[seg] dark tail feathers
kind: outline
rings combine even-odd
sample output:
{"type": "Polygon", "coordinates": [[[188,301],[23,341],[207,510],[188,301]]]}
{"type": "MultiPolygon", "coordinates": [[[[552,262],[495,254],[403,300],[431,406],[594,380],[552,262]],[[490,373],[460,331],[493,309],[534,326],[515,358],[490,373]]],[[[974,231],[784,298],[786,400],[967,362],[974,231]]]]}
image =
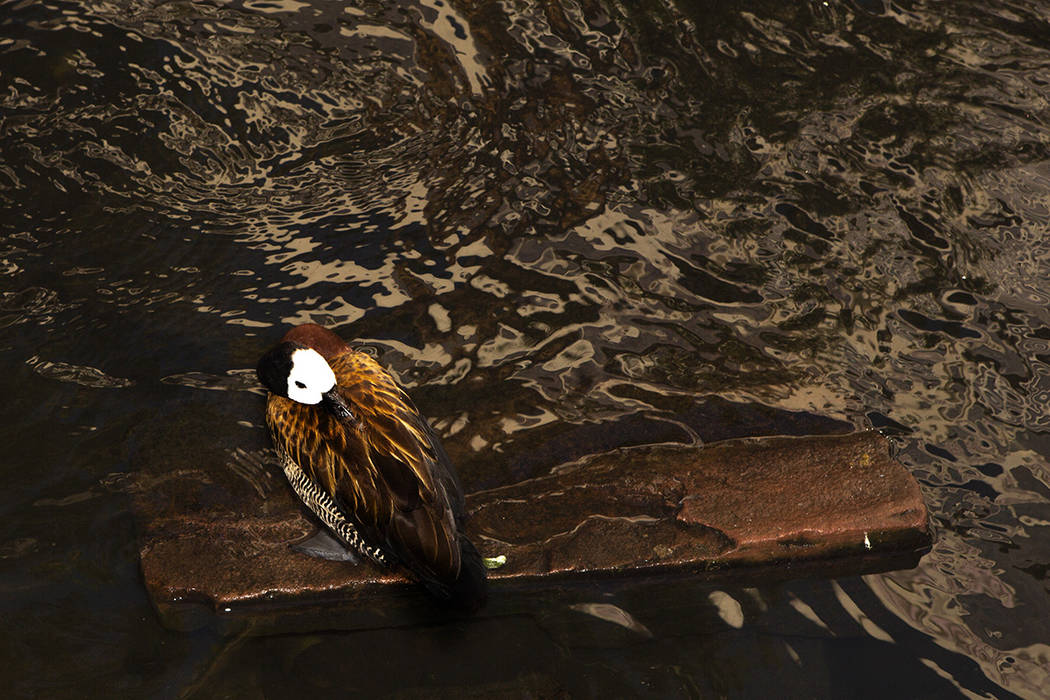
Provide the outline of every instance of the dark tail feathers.
{"type": "Polygon", "coordinates": [[[453,609],[471,613],[475,612],[484,606],[487,601],[487,592],[486,571],[481,556],[473,544],[461,533],[458,539],[461,552],[461,565],[459,577],[451,583],[423,579],[422,584],[433,597],[453,609]]]}

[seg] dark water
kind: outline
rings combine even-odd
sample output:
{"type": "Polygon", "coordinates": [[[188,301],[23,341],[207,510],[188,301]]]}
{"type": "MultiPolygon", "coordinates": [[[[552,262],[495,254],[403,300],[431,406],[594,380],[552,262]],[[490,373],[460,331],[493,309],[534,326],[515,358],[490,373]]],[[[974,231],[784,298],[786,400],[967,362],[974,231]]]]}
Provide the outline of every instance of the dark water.
{"type": "Polygon", "coordinates": [[[2,472],[0,574],[4,694],[25,697],[339,697],[1045,697],[1050,687],[1050,235],[1050,5],[1020,2],[603,3],[598,1],[361,3],[280,1],[0,3],[0,319],[2,472]],[[254,359],[291,322],[332,324],[396,369],[440,431],[470,490],[528,477],[582,452],[648,440],[709,440],[832,419],[889,433],[924,490],[938,535],[934,549],[915,570],[845,579],[750,587],[683,585],[644,599],[595,595],[643,625],[632,630],[551,600],[537,615],[437,627],[226,638],[208,631],[180,635],[161,627],[138,578],[134,525],[119,475],[137,469],[136,429],[206,405],[229,421],[232,441],[259,444],[261,413],[221,412],[253,388],[254,359]]]}

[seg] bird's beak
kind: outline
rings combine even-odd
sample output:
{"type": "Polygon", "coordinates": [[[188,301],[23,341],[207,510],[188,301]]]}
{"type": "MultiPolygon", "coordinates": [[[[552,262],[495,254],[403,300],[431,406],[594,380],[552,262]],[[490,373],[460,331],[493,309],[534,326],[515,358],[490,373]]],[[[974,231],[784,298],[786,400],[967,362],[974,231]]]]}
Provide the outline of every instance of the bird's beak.
{"type": "Polygon", "coordinates": [[[355,420],[354,416],[346,402],[340,394],[337,387],[332,387],[334,388],[322,395],[322,404],[327,411],[338,419],[344,421],[352,422],[355,420]]]}

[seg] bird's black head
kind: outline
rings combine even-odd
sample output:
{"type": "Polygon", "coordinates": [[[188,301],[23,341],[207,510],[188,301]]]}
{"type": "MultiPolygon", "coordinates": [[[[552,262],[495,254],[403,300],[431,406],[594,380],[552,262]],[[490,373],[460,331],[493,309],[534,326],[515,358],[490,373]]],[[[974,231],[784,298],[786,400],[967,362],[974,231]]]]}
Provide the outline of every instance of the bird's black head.
{"type": "Polygon", "coordinates": [[[265,354],[260,360],[257,367],[257,377],[272,393],[306,405],[322,404],[325,409],[342,420],[348,420],[352,415],[349,408],[337,390],[335,374],[323,356],[312,348],[298,343],[285,341],[279,344],[265,354]]]}
{"type": "Polygon", "coordinates": [[[264,354],[257,364],[256,372],[259,380],[270,392],[286,398],[288,397],[288,382],[293,366],[292,354],[297,350],[305,347],[296,343],[284,342],[277,345],[264,354]]]}
{"type": "Polygon", "coordinates": [[[260,380],[271,392],[303,404],[312,405],[320,403],[326,394],[332,391],[336,385],[336,377],[324,357],[314,349],[294,342],[282,342],[265,354],[261,359],[257,367],[257,374],[260,380]]]}

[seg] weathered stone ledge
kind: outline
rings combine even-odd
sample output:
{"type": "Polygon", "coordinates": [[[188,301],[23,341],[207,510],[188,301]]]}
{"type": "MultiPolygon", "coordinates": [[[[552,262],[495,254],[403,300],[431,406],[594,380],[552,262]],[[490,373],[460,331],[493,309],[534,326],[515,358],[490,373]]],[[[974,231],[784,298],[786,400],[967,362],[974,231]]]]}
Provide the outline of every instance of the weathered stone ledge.
{"type": "MultiPolygon", "coordinates": [[[[505,555],[506,565],[490,573],[492,605],[499,609],[501,592],[622,577],[687,576],[699,579],[755,577],[755,584],[774,578],[862,573],[914,564],[930,543],[927,514],[917,482],[889,455],[886,440],[874,432],[835,436],[758,438],[728,441],[700,448],[672,445],[622,448],[554,469],[549,475],[467,496],[471,536],[485,556],[505,555]]],[[[228,483],[221,498],[208,499],[211,478],[204,468],[155,474],[131,489],[142,529],[141,561],[146,587],[161,613],[171,622],[189,607],[242,616],[256,610],[345,602],[366,607],[383,620],[382,607],[404,608],[405,601],[423,596],[397,576],[365,563],[357,566],[311,558],[289,548],[316,529],[283,481],[266,474],[264,488],[244,486],[239,502],[232,502],[228,483]]]]}

